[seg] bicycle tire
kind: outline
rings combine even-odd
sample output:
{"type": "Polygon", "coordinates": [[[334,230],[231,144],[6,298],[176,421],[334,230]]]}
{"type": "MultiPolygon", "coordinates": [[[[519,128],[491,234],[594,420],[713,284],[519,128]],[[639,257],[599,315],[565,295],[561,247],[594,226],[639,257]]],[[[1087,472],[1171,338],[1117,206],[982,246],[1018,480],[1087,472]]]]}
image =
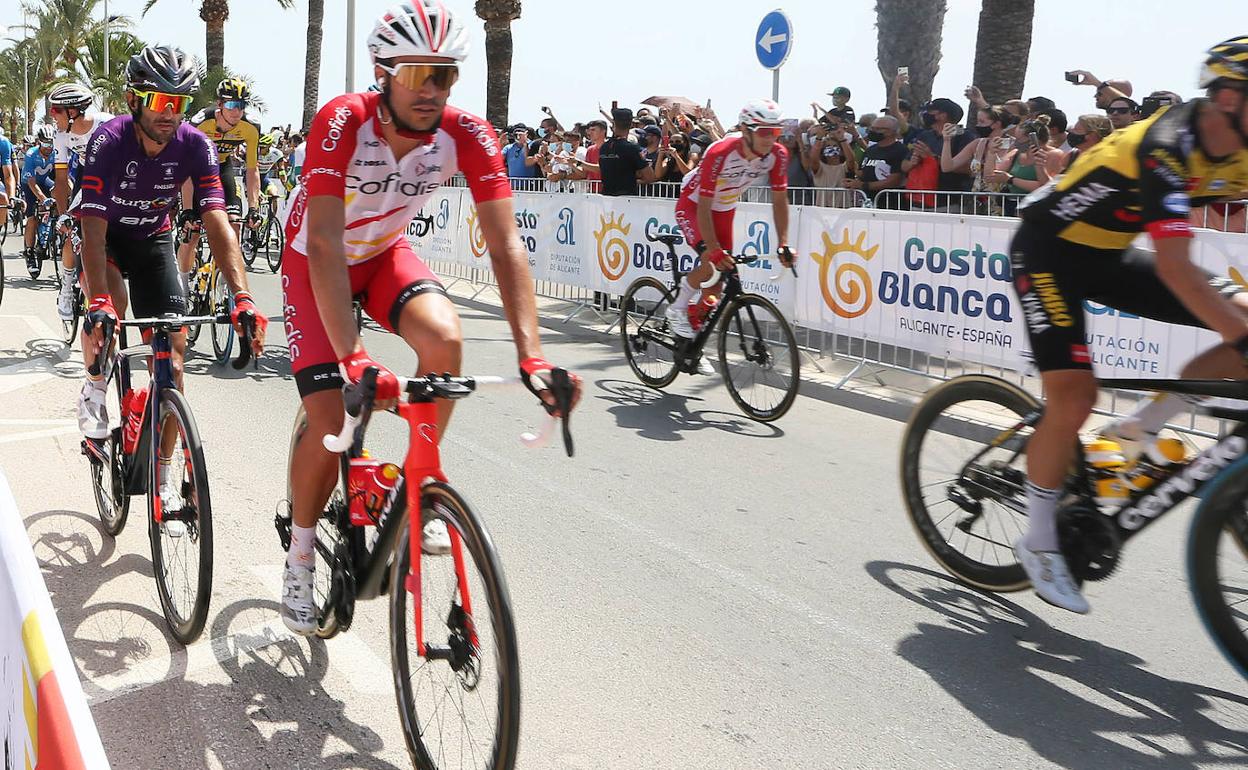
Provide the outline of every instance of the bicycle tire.
{"type": "MultiPolygon", "coordinates": [[[[337,636],[341,629],[334,610],[334,605],[338,598],[335,593],[332,577],[339,551],[338,546],[344,535],[342,524],[335,519],[335,502],[341,500],[340,492],[336,488],[317,522],[316,561],[314,572],[313,600],[317,614],[317,638],[328,639],[337,636]]],[[[301,404],[296,415],[288,447],[286,485],[286,498],[288,505],[293,498],[290,485],[291,473],[291,461],[296,444],[306,427],[306,412],[301,404]]],[[[351,527],[346,531],[347,543],[354,548],[362,547],[363,534],[358,528],[351,527]]]]}
{"type": "MultiPolygon", "coordinates": [[[[1013,415],[1000,418],[1003,425],[976,425],[968,417],[981,415],[981,411],[973,411],[961,418],[949,417],[948,429],[955,427],[955,420],[962,420],[966,432],[984,434],[986,444],[994,431],[997,436],[1012,422],[1043,408],[1036,398],[1019,387],[1000,379],[981,375],[966,375],[946,382],[929,391],[916,407],[904,431],[900,464],[901,484],[908,517],[925,548],[942,568],[966,584],[994,592],[1010,592],[1027,588],[1030,584],[1020,564],[1015,560],[1011,543],[997,544],[993,554],[1007,553],[1011,563],[988,562],[973,558],[951,545],[956,533],[942,535],[939,526],[958,510],[957,503],[945,497],[942,501],[954,504],[949,514],[937,521],[923,497],[924,482],[921,477],[920,456],[924,444],[931,433],[954,434],[933,430],[938,419],[951,407],[973,401],[995,405],[1013,415]]],[[[993,543],[992,521],[987,521],[984,535],[971,534],[977,519],[969,524],[955,522],[954,528],[966,534],[968,548],[973,539],[993,543]]],[[[952,458],[955,465],[963,465],[971,457],[959,456],[952,458]]],[[[925,486],[953,481],[952,477],[944,482],[933,482],[925,486]]],[[[1020,527],[1017,536],[1023,535],[1020,527]]]]}
{"type": "Polygon", "coordinates": [[[676,292],[654,277],[644,276],[631,283],[620,300],[620,335],[626,359],[635,376],[643,383],[653,388],[661,389],[671,384],[679,373],[675,350],[668,348],[655,338],[670,339],[676,345],[676,339],[666,318],[665,311],[675,301],[676,292]],[[653,366],[640,360],[640,356],[654,351],[653,366]],[[669,360],[664,360],[661,350],[667,351],[669,360]]]}
{"type": "MultiPolygon", "coordinates": [[[[153,569],[163,613],[174,638],[183,644],[190,644],[201,634],[207,619],[211,596],[213,564],[211,501],[201,439],[187,400],[181,392],[170,388],[162,392],[158,425],[162,429],[170,415],[177,421],[183,449],[182,457],[190,464],[189,481],[184,477],[181,487],[184,500],[194,499],[193,519],[187,523],[187,531],[179,537],[166,536],[164,528],[155,522],[154,500],[159,499],[160,482],[157,469],[150,469],[148,489],[149,539],[151,546],[153,569]],[[180,545],[191,542],[197,551],[198,562],[194,577],[195,593],[187,613],[176,607],[172,591],[170,566],[164,561],[168,551],[165,539],[180,545]]],[[[190,581],[183,581],[183,585],[190,586],[190,581]]]]}
{"type": "Polygon", "coordinates": [[[277,274],[281,267],[285,243],[284,231],[280,222],[275,217],[270,217],[269,224],[271,235],[266,238],[266,244],[269,244],[270,250],[266,252],[266,259],[272,273],[277,274]],[[277,243],[275,248],[273,242],[277,243]]]}
{"type": "MultiPolygon", "coordinates": [[[[514,769],[519,736],[521,695],[518,647],[509,595],[497,552],[485,527],[463,498],[448,484],[435,482],[422,489],[422,509],[445,521],[449,531],[458,532],[465,559],[465,575],[470,557],[480,582],[473,598],[473,618],[460,611],[467,625],[483,635],[482,625],[474,622],[480,615],[481,600],[488,602],[490,614],[489,630],[495,642],[494,664],[498,679],[494,710],[497,726],[491,748],[473,760],[489,758],[485,766],[499,770],[514,769]]],[[[390,636],[395,690],[402,728],[413,765],[424,770],[439,768],[435,758],[441,755],[427,745],[412,679],[427,667],[423,666],[413,673],[407,641],[411,627],[408,610],[412,605],[406,585],[410,562],[409,539],[414,529],[409,515],[392,561],[390,584],[390,636]]],[[[466,692],[476,693],[481,686],[480,670],[466,664],[455,670],[443,660],[436,662],[452,675],[446,686],[443,702],[466,692]]],[[[453,556],[423,558],[422,562],[421,592],[431,590],[439,581],[430,577],[430,561],[440,559],[453,565],[453,556]]],[[[426,625],[456,617],[455,603],[448,614],[445,607],[424,613],[426,625]]],[[[431,633],[425,636],[430,643],[443,641],[431,633]]],[[[455,649],[454,637],[447,637],[448,648],[455,649]]],[[[447,726],[439,722],[439,738],[447,726]]],[[[481,735],[479,731],[464,729],[471,735],[481,735]]],[[[418,524],[414,530],[418,537],[421,530],[418,524]]],[[[463,717],[462,701],[458,713],[463,717]]]]}
{"type": "MultiPolygon", "coordinates": [[[[207,303],[210,309],[210,314],[228,313],[232,310],[233,302],[227,285],[219,271],[214,268],[209,279],[208,298],[207,303]]],[[[211,339],[216,362],[223,366],[229,362],[234,342],[235,334],[232,324],[212,324],[210,330],[211,339]]]]}
{"type": "Polygon", "coordinates": [[[0,303],[2,305],[5,285],[5,268],[4,263],[5,261],[2,254],[0,254],[0,303]]]}
{"type": "Polygon", "coordinates": [[[247,224],[246,219],[240,228],[239,236],[240,248],[245,266],[249,269],[252,267],[257,257],[258,245],[255,235],[255,228],[247,224]]]}
{"type": "Polygon", "coordinates": [[[750,418],[760,422],[772,422],[785,415],[794,403],[800,387],[800,354],[792,327],[774,303],[756,294],[745,294],[731,300],[720,321],[718,332],[718,355],[725,384],[734,402],[750,418]],[[780,398],[771,406],[757,406],[746,397],[746,391],[739,385],[736,375],[751,371],[750,384],[757,385],[757,372],[763,372],[769,379],[756,393],[760,396],[769,391],[780,391],[780,398]],[[767,341],[767,329],[760,329],[759,311],[771,314],[772,321],[762,321],[778,331],[780,340],[776,342],[767,341]],[[735,331],[741,341],[742,360],[729,361],[730,337],[735,331]],[[781,343],[787,347],[787,352],[775,350],[781,343]],[[773,380],[769,373],[777,373],[773,380]]]}
{"type": "MultiPolygon", "coordinates": [[[[187,288],[189,300],[189,312],[193,315],[206,315],[210,314],[209,295],[209,288],[205,287],[201,290],[201,275],[197,259],[197,264],[190,275],[190,284],[187,288]]],[[[204,325],[192,324],[187,329],[187,337],[188,347],[194,347],[201,334],[204,325]]]]}
{"type": "Polygon", "coordinates": [[[1187,548],[1187,567],[1190,591],[1202,622],[1221,653],[1242,676],[1248,679],[1248,632],[1243,625],[1248,622],[1242,602],[1245,587],[1241,581],[1233,607],[1228,603],[1221,586],[1222,571],[1233,557],[1232,549],[1238,552],[1239,572],[1244,573],[1243,563],[1248,563],[1248,510],[1244,507],[1248,494],[1248,457],[1243,457],[1233,463],[1216,476],[1202,492],[1201,499],[1190,524],[1187,548]],[[1223,546],[1228,552],[1224,557],[1223,546]]]}
{"type": "Polygon", "coordinates": [[[72,307],[71,319],[61,319],[63,331],[63,340],[67,346],[72,346],[77,337],[78,328],[81,320],[85,312],[84,307],[85,299],[80,287],[75,285],[74,292],[74,301],[72,307]]]}
{"type": "Polygon", "coordinates": [[[91,472],[94,497],[102,526],[106,534],[115,538],[124,528],[128,518],[130,498],[125,489],[125,465],[123,455],[124,412],[121,407],[123,398],[121,378],[117,374],[117,367],[113,367],[113,373],[106,388],[114,395],[119,425],[111,430],[105,442],[106,453],[109,459],[109,467],[105,468],[103,463],[91,461],[91,472]]]}
{"type": "Polygon", "coordinates": [[[53,225],[46,243],[45,259],[52,264],[52,276],[58,291],[62,283],[61,256],[61,251],[62,237],[53,225]]]}

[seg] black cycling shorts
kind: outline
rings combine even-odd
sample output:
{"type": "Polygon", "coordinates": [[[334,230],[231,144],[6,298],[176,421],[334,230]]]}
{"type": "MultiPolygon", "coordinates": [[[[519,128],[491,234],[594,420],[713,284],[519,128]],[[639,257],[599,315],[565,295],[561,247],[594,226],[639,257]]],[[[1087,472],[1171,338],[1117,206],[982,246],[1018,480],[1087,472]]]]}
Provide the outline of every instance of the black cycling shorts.
{"type": "Polygon", "coordinates": [[[116,267],[128,283],[132,316],[138,318],[159,316],[165,314],[184,315],[187,310],[185,288],[176,264],[174,231],[169,230],[142,238],[131,238],[110,229],[106,236],[106,255],[109,263],[116,267]]]}
{"type": "MultiPolygon", "coordinates": [[[[242,220],[243,209],[242,202],[232,162],[228,162],[219,166],[219,176],[223,191],[227,214],[230,222],[238,222],[242,220]]],[[[193,203],[191,209],[199,219],[200,213],[197,204],[193,203]]]]}
{"type": "MultiPolygon", "coordinates": [[[[1063,240],[1024,221],[1014,236],[1010,249],[1013,284],[1020,301],[1035,363],[1040,371],[1093,368],[1087,342],[1084,300],[1089,300],[1146,318],[1205,329],[1206,325],[1190,312],[1157,275],[1154,252],[1132,247],[1122,251],[1097,249],[1063,240]]],[[[1203,270],[1213,287],[1229,298],[1244,290],[1236,283],[1203,270]]]]}

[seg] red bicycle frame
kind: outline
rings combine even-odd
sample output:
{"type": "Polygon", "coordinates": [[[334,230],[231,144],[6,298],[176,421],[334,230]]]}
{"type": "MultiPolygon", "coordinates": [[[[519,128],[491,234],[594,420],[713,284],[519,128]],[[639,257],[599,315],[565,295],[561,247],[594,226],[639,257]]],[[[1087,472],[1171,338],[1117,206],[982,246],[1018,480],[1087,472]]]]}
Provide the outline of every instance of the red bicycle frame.
{"type": "MultiPolygon", "coordinates": [[[[423,525],[421,499],[424,481],[431,478],[437,481],[448,482],[441,466],[437,425],[437,407],[434,401],[414,403],[402,402],[397,407],[399,416],[407,422],[409,429],[409,449],[404,462],[404,472],[408,514],[410,571],[405,580],[405,588],[413,599],[415,630],[418,654],[422,657],[427,656],[423,630],[421,563],[422,558],[421,533],[423,525]]],[[[464,612],[470,619],[473,613],[466,572],[462,543],[458,530],[453,526],[448,526],[459,594],[464,612]]],[[[469,623],[470,642],[475,649],[479,644],[474,624],[469,623]]]]}

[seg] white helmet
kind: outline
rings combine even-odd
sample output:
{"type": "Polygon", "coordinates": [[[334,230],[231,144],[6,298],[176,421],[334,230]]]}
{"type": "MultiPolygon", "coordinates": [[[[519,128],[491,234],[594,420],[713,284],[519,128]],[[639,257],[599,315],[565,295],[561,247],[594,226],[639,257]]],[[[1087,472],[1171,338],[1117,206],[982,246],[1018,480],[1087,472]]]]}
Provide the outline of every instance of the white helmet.
{"type": "Polygon", "coordinates": [[[775,102],[769,99],[758,99],[749,101],[742,109],[739,116],[739,124],[743,127],[751,129],[761,127],[778,127],[782,125],[781,118],[782,112],[780,106],[775,102]]]}
{"type": "Polygon", "coordinates": [[[445,57],[460,63],[467,58],[469,42],[466,30],[440,0],[410,0],[393,6],[378,20],[367,42],[374,61],[412,55],[445,57]]]}
{"type": "Polygon", "coordinates": [[[47,103],[52,106],[77,108],[81,110],[89,107],[93,100],[93,93],[84,86],[77,83],[64,83],[53,88],[47,96],[47,103]]]}
{"type": "Polygon", "coordinates": [[[37,127],[35,137],[38,142],[50,142],[54,141],[56,133],[55,126],[48,124],[43,124],[37,127]]]}

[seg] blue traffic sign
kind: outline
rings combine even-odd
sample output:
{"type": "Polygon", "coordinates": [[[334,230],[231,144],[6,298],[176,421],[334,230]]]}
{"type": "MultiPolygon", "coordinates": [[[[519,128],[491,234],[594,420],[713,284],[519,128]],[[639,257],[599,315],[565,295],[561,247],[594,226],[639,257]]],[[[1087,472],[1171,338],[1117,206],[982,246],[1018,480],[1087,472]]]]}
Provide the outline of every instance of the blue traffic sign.
{"type": "Polygon", "coordinates": [[[764,68],[773,70],[777,69],[785,62],[792,48],[792,24],[783,11],[777,9],[767,14],[759,25],[755,38],[756,55],[764,68]]]}

